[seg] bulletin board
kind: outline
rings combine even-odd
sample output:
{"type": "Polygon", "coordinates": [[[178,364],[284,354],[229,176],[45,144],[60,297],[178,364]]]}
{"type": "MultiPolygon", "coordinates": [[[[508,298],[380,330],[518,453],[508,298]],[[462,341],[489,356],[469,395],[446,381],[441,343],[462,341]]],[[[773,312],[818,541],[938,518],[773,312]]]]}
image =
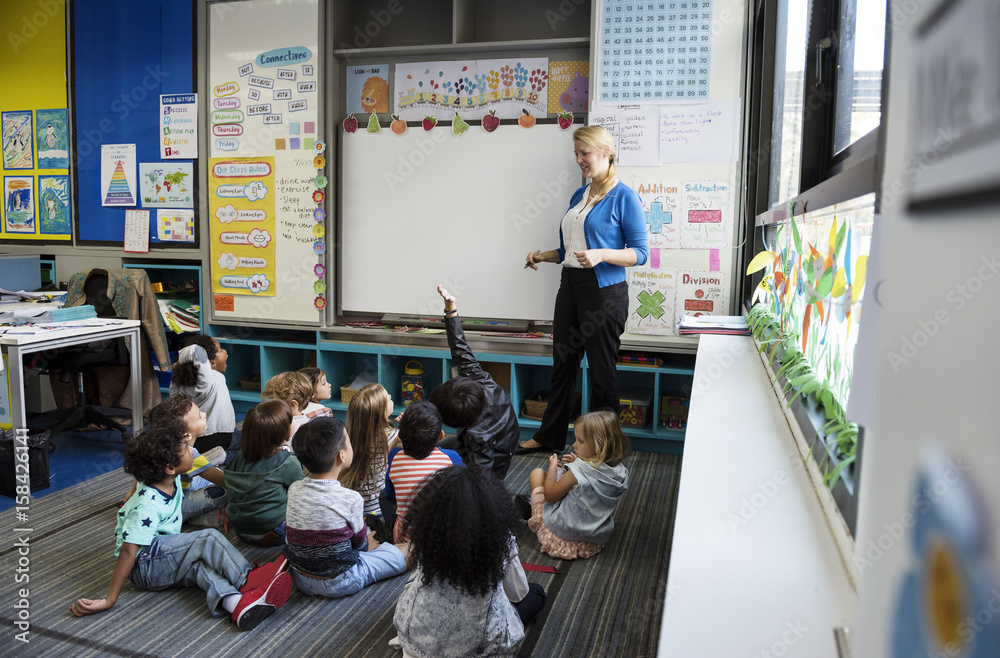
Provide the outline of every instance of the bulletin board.
{"type": "Polygon", "coordinates": [[[6,26],[4,38],[0,42],[0,79],[5,81],[4,91],[0,95],[0,119],[3,148],[0,206],[0,240],[7,242],[63,242],[71,239],[71,189],[69,173],[69,131],[67,106],[65,5],[61,0],[38,5],[30,12],[20,3],[0,3],[0,24],[6,26]]]}
{"type": "MultiPolygon", "coordinates": [[[[117,245],[124,243],[125,209],[145,209],[137,197],[132,205],[104,206],[108,182],[102,180],[102,145],[135,144],[135,162],[174,165],[182,161],[160,159],[160,94],[191,94],[194,90],[194,24],[193,3],[162,0],[108,3],[104,0],[76,0],[72,3],[74,32],[73,68],[75,145],[78,166],[75,174],[78,214],[76,221],[78,241],[83,244],[117,245]]],[[[161,241],[156,222],[157,210],[152,208],[149,241],[154,244],[161,241]]],[[[194,242],[167,242],[174,247],[196,247],[198,243],[197,221],[193,223],[194,242]]],[[[197,198],[197,189],[192,186],[192,196],[197,198]]]]}
{"type": "Polygon", "coordinates": [[[611,131],[619,148],[618,177],[638,192],[645,211],[650,242],[650,258],[645,266],[628,268],[630,306],[623,343],[638,346],[689,345],[698,339],[677,336],[676,325],[685,314],[729,315],[735,312],[741,274],[737,267],[743,236],[741,182],[744,111],[743,99],[748,21],[746,0],[672,0],[654,3],[635,3],[624,0],[600,0],[592,35],[591,62],[598,62],[598,74],[592,77],[590,123],[600,123],[611,131]],[[629,98],[613,103],[600,85],[623,77],[614,75],[616,61],[621,75],[628,66],[632,81],[642,83],[640,94],[633,84],[629,98]],[[634,36],[629,57],[615,51],[615,38],[624,37],[626,24],[635,26],[640,15],[643,20],[629,33],[634,36]],[[686,52],[681,54],[679,36],[670,42],[670,35],[688,34],[686,52]],[[684,95],[664,93],[683,80],[684,95]],[[607,32],[621,16],[622,35],[607,32]],[[642,135],[650,149],[637,148],[635,135],[642,135]],[[645,88],[655,89],[661,80],[663,93],[646,95],[645,88]],[[657,76],[659,57],[663,58],[662,76],[657,76]]]}
{"type": "Polygon", "coordinates": [[[213,318],[262,323],[320,325],[327,305],[326,196],[333,193],[322,119],[323,57],[319,31],[323,23],[319,0],[238,0],[207,4],[207,66],[203,108],[207,121],[208,162],[203,179],[210,251],[210,306],[213,318]]]}

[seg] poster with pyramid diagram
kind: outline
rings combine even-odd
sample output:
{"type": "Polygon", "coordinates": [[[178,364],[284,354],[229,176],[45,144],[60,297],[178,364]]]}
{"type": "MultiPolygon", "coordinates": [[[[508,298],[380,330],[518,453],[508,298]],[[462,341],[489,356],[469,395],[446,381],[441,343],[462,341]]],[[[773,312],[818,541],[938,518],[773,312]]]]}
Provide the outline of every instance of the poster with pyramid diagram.
{"type": "Polygon", "coordinates": [[[136,144],[118,144],[116,145],[102,145],[101,174],[101,197],[103,206],[112,206],[133,207],[137,205],[137,167],[136,144]]]}

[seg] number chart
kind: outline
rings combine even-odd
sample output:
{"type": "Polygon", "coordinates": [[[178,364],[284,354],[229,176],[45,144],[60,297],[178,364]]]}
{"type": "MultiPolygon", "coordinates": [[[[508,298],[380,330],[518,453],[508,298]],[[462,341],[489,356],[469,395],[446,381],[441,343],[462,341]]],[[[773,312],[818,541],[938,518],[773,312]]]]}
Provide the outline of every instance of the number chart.
{"type": "Polygon", "coordinates": [[[708,101],[709,86],[712,34],[712,0],[658,0],[650,3],[633,0],[601,0],[601,7],[598,56],[599,68],[599,103],[643,103],[708,101]]]}

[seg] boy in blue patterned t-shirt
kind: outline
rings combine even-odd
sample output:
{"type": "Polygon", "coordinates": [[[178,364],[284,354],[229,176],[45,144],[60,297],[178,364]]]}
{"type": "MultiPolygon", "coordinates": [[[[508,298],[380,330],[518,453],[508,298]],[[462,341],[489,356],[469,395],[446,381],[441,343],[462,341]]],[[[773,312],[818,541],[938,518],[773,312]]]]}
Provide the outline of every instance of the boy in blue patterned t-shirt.
{"type": "Polygon", "coordinates": [[[127,577],[139,588],[157,590],[172,586],[199,586],[206,591],[208,605],[213,617],[228,613],[242,630],[251,630],[286,602],[293,587],[284,557],[255,569],[217,530],[207,529],[181,534],[183,493],[179,476],[191,469],[193,458],[191,448],[185,441],[185,429],[179,422],[170,422],[140,433],[125,445],[124,460],[125,471],[135,476],[139,483],[136,491],[118,512],[116,527],[116,562],[106,597],[100,600],[78,599],[70,609],[75,616],[89,615],[109,609],[116,603],[127,577]]]}

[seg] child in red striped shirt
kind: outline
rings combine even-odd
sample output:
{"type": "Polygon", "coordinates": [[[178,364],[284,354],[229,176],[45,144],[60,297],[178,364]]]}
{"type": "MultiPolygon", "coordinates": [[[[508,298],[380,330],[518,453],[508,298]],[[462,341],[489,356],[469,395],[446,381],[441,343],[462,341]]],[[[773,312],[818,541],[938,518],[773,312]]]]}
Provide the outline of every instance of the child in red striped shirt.
{"type": "Polygon", "coordinates": [[[461,458],[455,451],[439,448],[435,445],[444,437],[440,416],[436,407],[427,400],[410,405],[400,420],[399,435],[403,448],[395,448],[389,453],[386,486],[379,498],[380,506],[386,523],[393,526],[393,543],[407,541],[402,526],[409,506],[427,478],[442,469],[452,465],[465,466],[461,458]]]}

